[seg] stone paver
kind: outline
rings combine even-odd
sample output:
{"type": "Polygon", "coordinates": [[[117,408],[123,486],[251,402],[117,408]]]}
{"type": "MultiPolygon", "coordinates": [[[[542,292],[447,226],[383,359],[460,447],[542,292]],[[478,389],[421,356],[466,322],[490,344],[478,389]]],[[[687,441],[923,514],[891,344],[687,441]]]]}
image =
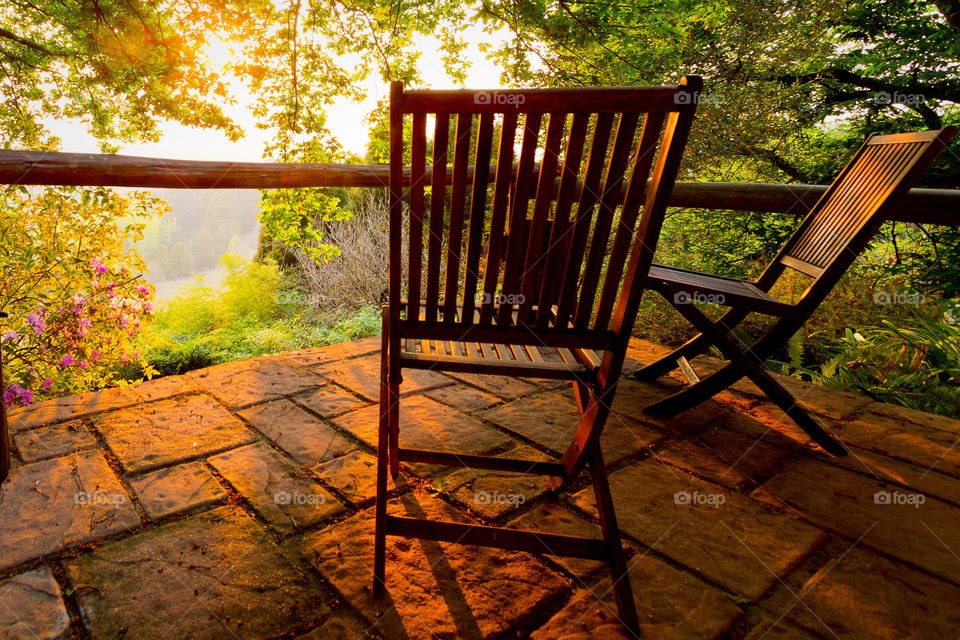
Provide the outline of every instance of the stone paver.
{"type": "MultiPolygon", "coordinates": [[[[423,396],[416,396],[402,399],[399,410],[400,447],[474,454],[483,453],[510,443],[509,437],[484,424],[478,420],[423,396]]],[[[337,417],[335,423],[362,440],[373,449],[377,447],[379,416],[379,407],[375,405],[337,417]]]]}
{"type": "Polygon", "coordinates": [[[310,348],[283,354],[284,358],[299,365],[310,367],[370,354],[379,351],[381,344],[380,336],[373,337],[316,348],[310,348]]]}
{"type": "Polygon", "coordinates": [[[782,619],[765,618],[751,629],[745,640],[817,640],[817,636],[812,635],[793,625],[789,620],[781,618],[782,619]]]}
{"type": "Polygon", "coordinates": [[[960,549],[960,530],[956,527],[960,519],[960,508],[916,492],[884,484],[874,479],[814,460],[802,460],[790,466],[754,492],[758,497],[775,502],[782,502],[801,511],[804,517],[826,528],[925,569],[948,580],[956,581],[960,573],[960,561],[955,550],[960,549]]]}
{"type": "MultiPolygon", "coordinates": [[[[737,594],[756,600],[826,539],[822,532],[789,515],[770,510],[744,496],[685,474],[653,461],[646,461],[611,474],[609,479],[615,505],[629,505],[618,510],[617,516],[622,531],[737,594]]],[[[576,506],[595,514],[593,489],[589,488],[572,496],[576,506]]]]}
{"type": "Polygon", "coordinates": [[[908,490],[921,492],[960,506],[960,478],[949,476],[933,470],[851,446],[848,447],[849,455],[841,458],[825,458],[825,462],[846,468],[891,485],[898,485],[908,490]]]}
{"type": "Polygon", "coordinates": [[[303,473],[291,462],[264,443],[257,443],[209,458],[209,462],[252,506],[260,515],[282,532],[290,532],[297,528],[307,527],[342,511],[344,507],[326,490],[303,473]]]}
{"type": "Polygon", "coordinates": [[[869,410],[871,417],[881,417],[889,419],[892,423],[897,424],[907,422],[960,435],[960,420],[944,416],[927,413],[894,404],[882,403],[870,403],[869,410]]]}
{"type": "MultiPolygon", "coordinates": [[[[540,531],[578,537],[601,539],[602,535],[599,525],[591,523],[558,504],[550,502],[543,502],[509,523],[510,528],[540,531]]],[[[587,580],[590,575],[607,566],[603,561],[571,557],[549,556],[552,561],[583,581],[587,580]]]]}
{"type": "MultiPolygon", "coordinates": [[[[437,480],[439,486],[466,507],[483,518],[492,519],[501,517],[522,507],[526,503],[535,499],[549,490],[548,477],[540,475],[511,473],[491,470],[465,468],[457,470],[437,480]]],[[[526,445],[518,444],[495,457],[537,461],[558,461],[526,445]]]]}
{"type": "Polygon", "coordinates": [[[36,403],[27,407],[10,411],[8,415],[11,431],[16,432],[47,424],[51,424],[109,410],[134,405],[142,400],[131,388],[114,388],[101,391],[73,395],[36,403]]]}
{"type": "Polygon", "coordinates": [[[298,636],[296,640],[353,640],[366,637],[366,633],[368,625],[349,618],[341,617],[330,617],[325,623],[305,634],[298,636]]]}
{"type": "MultiPolygon", "coordinates": [[[[376,497],[376,456],[361,450],[355,450],[350,453],[321,464],[316,465],[312,470],[322,481],[336,489],[346,496],[355,506],[376,497]]],[[[392,479],[388,476],[388,491],[394,488],[392,479]]]]}
{"type": "Polygon", "coordinates": [[[254,639],[279,636],[303,626],[322,622],[328,614],[327,595],[282,554],[266,532],[233,507],[223,507],[150,530],[128,539],[112,542],[64,563],[75,596],[94,638],[219,640],[223,638],[254,639]]]}
{"type": "Polygon", "coordinates": [[[622,379],[619,384],[611,407],[613,411],[666,432],[686,435],[710,426],[717,426],[725,423],[732,413],[716,400],[709,400],[695,406],[673,418],[655,418],[643,412],[644,407],[668,396],[673,390],[654,384],[637,382],[630,379],[622,379]]]}
{"type": "Polygon", "coordinates": [[[355,450],[356,446],[326,424],[289,400],[283,399],[245,409],[237,414],[253,426],[271,441],[274,445],[283,450],[301,465],[311,465],[327,461],[355,450]]]}
{"type": "Polygon", "coordinates": [[[96,440],[84,426],[81,421],[72,421],[65,423],[18,433],[14,436],[13,441],[22,459],[26,462],[31,462],[42,459],[57,456],[96,444],[96,440]]]}
{"type": "Polygon", "coordinates": [[[243,407],[261,401],[294,394],[309,388],[321,385],[325,381],[310,370],[275,356],[266,356],[258,358],[227,363],[187,374],[198,386],[232,409],[243,407]]]}
{"type": "Polygon", "coordinates": [[[151,403],[105,415],[96,425],[128,474],[138,473],[169,464],[182,461],[249,443],[255,439],[254,433],[207,395],[190,395],[151,403]]]}
{"type": "MultiPolygon", "coordinates": [[[[639,619],[641,638],[718,638],[742,615],[740,609],[719,590],[650,556],[632,560],[630,568],[630,580],[639,619]]],[[[588,589],[580,589],[569,603],[531,636],[533,640],[630,637],[622,630],[609,578],[588,589]]]]}
{"type": "Polygon", "coordinates": [[[139,526],[140,520],[126,493],[102,455],[96,451],[88,451],[20,466],[12,471],[9,478],[3,485],[3,500],[0,504],[0,570],[74,546],[139,526]]]}
{"type": "Polygon", "coordinates": [[[537,392],[539,388],[535,384],[511,377],[486,375],[467,373],[448,373],[449,377],[459,380],[464,381],[481,389],[487,393],[506,400],[512,400],[521,396],[537,392]]]}
{"type": "Polygon", "coordinates": [[[743,487],[760,482],[781,469],[793,456],[792,452],[769,443],[765,437],[752,437],[737,431],[718,427],[684,439],[676,440],[656,453],[656,458],[687,470],[729,488],[743,487]]]}
{"type": "MultiPolygon", "coordinates": [[[[549,391],[526,397],[477,413],[481,417],[548,448],[558,454],[563,454],[572,441],[580,420],[575,401],[570,395],[556,391],[549,391]]],[[[644,424],[627,417],[610,414],[601,437],[601,445],[606,464],[611,465],[624,458],[644,450],[651,444],[661,438],[662,434],[644,424]]]]}
{"type": "Polygon", "coordinates": [[[438,388],[427,392],[425,396],[464,411],[477,411],[488,408],[502,401],[499,397],[462,385],[457,385],[438,388]]]}
{"type": "Polygon", "coordinates": [[[129,478],[129,482],[146,514],[153,519],[159,519],[177,513],[196,509],[210,505],[225,498],[227,494],[202,462],[196,461],[184,464],[161,469],[133,478],[129,478]]]}
{"type": "Polygon", "coordinates": [[[70,617],[64,605],[59,587],[50,569],[46,566],[17,575],[0,582],[0,637],[4,640],[59,640],[70,637],[70,617]]]}
{"type": "Polygon", "coordinates": [[[844,427],[840,434],[844,440],[888,456],[897,458],[956,477],[960,477],[960,430],[942,429],[942,423],[932,420],[924,424],[906,420],[901,417],[867,411],[844,427]]]}
{"type": "Polygon", "coordinates": [[[134,390],[143,402],[150,402],[185,393],[192,393],[198,391],[199,388],[195,381],[188,375],[179,375],[177,376],[168,376],[145,382],[136,386],[134,390]]]}
{"type": "MultiPolygon", "coordinates": [[[[333,362],[314,369],[328,380],[334,381],[372,402],[378,401],[380,393],[380,355],[376,354],[346,361],[333,362]]],[[[404,369],[400,392],[402,396],[451,383],[450,379],[436,372],[427,370],[404,369]]]]}
{"type": "Polygon", "coordinates": [[[333,385],[328,385],[296,397],[297,402],[305,406],[315,413],[325,418],[330,418],[364,406],[366,402],[338,387],[333,385]]]}
{"type": "Polygon", "coordinates": [[[802,584],[793,585],[792,592],[786,591],[771,604],[773,616],[792,620],[822,637],[859,638],[874,638],[880,640],[898,640],[904,638],[953,638],[960,627],[960,588],[924,574],[858,547],[854,547],[826,564],[802,584]]]}
{"type": "MultiPolygon", "coordinates": [[[[491,637],[533,618],[540,607],[567,591],[566,583],[555,573],[527,554],[457,545],[388,538],[386,557],[387,596],[381,602],[372,598],[373,514],[372,508],[306,537],[302,547],[303,556],[381,633],[388,638],[491,637]]],[[[437,499],[417,493],[390,504],[393,512],[414,517],[466,521],[464,517],[448,507],[441,507],[437,499]]]]}

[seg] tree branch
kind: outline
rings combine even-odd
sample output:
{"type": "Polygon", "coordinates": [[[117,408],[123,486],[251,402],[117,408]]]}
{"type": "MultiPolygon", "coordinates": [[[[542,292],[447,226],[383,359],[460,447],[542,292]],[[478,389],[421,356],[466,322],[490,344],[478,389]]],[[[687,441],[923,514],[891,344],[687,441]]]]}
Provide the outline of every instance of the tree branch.
{"type": "Polygon", "coordinates": [[[0,38],[12,41],[42,54],[54,57],[63,57],[69,55],[64,52],[57,52],[49,49],[39,44],[21,37],[3,28],[0,28],[0,38]]]}
{"type": "Polygon", "coordinates": [[[900,86],[881,79],[866,77],[851,71],[839,68],[831,68],[820,71],[806,74],[782,74],[764,77],[763,79],[788,84],[803,84],[816,81],[822,85],[824,80],[834,80],[866,89],[894,94],[898,93],[920,95],[925,99],[936,99],[960,103],[960,85],[947,84],[933,85],[925,83],[915,83],[911,81],[909,85],[900,86]]]}

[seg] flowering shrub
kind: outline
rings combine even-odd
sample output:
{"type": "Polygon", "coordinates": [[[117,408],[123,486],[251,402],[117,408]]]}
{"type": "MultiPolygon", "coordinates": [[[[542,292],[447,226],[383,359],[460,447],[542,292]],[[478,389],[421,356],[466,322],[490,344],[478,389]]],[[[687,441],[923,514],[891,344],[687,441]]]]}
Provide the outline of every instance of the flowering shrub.
{"type": "MultiPolygon", "coordinates": [[[[165,205],[143,192],[123,196],[106,189],[47,188],[34,193],[22,187],[10,187],[0,193],[0,310],[9,314],[0,332],[7,389],[3,400],[7,406],[25,406],[41,396],[60,395],[128,383],[117,376],[118,368],[141,359],[130,345],[152,311],[153,288],[141,280],[145,268],[141,257],[129,245],[141,238],[144,218],[163,213],[165,205]]],[[[146,365],[143,372],[148,378],[154,372],[146,365]]]]}

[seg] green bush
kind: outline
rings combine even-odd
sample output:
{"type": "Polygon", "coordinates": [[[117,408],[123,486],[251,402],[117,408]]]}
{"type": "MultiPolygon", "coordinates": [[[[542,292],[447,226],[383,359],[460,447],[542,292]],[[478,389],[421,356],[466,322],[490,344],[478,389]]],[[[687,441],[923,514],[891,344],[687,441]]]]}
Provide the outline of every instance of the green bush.
{"type": "Polygon", "coordinates": [[[359,312],[329,316],[318,315],[309,307],[308,300],[276,264],[252,262],[234,255],[225,255],[220,261],[225,273],[222,286],[212,287],[199,280],[186,288],[158,311],[154,322],[138,342],[144,358],[161,375],[174,375],[224,362],[312,347],[323,346],[377,334],[380,328],[380,312],[375,307],[362,307],[359,312]]]}

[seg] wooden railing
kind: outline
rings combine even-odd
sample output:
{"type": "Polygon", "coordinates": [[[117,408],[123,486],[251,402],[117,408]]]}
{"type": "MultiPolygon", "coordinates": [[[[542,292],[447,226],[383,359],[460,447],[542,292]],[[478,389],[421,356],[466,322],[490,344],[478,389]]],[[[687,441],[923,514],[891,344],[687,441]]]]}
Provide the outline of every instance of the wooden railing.
{"type": "MultiPolygon", "coordinates": [[[[117,155],[0,151],[0,184],[95,186],[204,189],[323,187],[385,187],[388,183],[388,166],[382,165],[294,164],[171,160],[117,155]]],[[[783,213],[801,215],[809,210],[827,188],[819,185],[789,184],[679,182],[673,190],[670,206],[783,213]]],[[[913,189],[891,218],[898,221],[955,226],[960,225],[960,190],[928,189],[913,189]]]]}

